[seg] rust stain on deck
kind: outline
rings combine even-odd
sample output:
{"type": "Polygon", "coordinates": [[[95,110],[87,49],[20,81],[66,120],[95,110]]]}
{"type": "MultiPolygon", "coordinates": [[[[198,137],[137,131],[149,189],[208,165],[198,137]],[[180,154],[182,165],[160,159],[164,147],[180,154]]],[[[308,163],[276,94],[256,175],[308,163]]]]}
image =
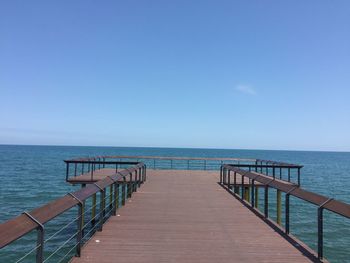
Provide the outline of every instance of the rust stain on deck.
{"type": "Polygon", "coordinates": [[[199,171],[159,170],[147,170],[148,181],[133,196],[127,206],[123,207],[117,212],[120,216],[110,218],[104,225],[103,232],[97,232],[84,247],[80,258],[75,258],[71,261],[75,263],[96,262],[204,262],[310,262],[315,261],[308,254],[304,254],[248,209],[238,200],[217,184],[219,172],[199,171]]]}

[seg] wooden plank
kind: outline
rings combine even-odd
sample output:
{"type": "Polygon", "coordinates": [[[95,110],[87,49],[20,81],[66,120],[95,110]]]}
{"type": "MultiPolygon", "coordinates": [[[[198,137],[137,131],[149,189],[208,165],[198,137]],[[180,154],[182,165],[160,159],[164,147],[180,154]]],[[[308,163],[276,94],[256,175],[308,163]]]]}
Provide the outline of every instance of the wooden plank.
{"type": "Polygon", "coordinates": [[[280,263],[289,262],[311,262],[315,259],[308,254],[299,250],[248,209],[238,200],[217,184],[218,178],[218,172],[163,170],[147,170],[148,180],[133,196],[125,207],[118,211],[119,216],[111,217],[104,227],[102,232],[98,232],[83,248],[81,257],[73,259],[72,263],[105,262],[135,263],[154,262],[272,262],[280,263]]]}

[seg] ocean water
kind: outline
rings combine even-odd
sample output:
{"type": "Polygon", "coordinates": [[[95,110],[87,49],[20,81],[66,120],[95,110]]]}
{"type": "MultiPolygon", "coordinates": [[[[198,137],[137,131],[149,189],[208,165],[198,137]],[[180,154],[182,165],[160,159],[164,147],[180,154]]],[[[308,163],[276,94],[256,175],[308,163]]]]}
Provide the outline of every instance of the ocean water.
{"type": "MultiPolygon", "coordinates": [[[[268,159],[305,165],[302,171],[302,188],[350,203],[350,153],[328,152],[282,151],[248,150],[198,149],[144,148],[102,147],[36,146],[16,146],[0,145],[0,223],[55,199],[77,189],[65,183],[65,168],[64,159],[86,156],[107,155],[140,155],[163,156],[202,157],[228,157],[268,159]]],[[[324,255],[330,262],[350,262],[350,220],[325,211],[324,226],[324,255]]],[[[300,200],[291,197],[291,232],[314,250],[317,246],[317,207],[300,200]]],[[[15,262],[29,251],[35,247],[35,231],[10,245],[0,251],[0,262],[15,262]]],[[[58,235],[51,238],[45,245],[45,250],[52,252],[63,244],[65,249],[50,258],[47,262],[57,262],[70,249],[71,243],[64,244],[65,240],[69,237],[76,226],[74,222],[69,225],[58,235]]],[[[63,226],[70,223],[70,218],[74,218],[77,212],[72,209],[47,224],[48,231],[45,235],[50,236],[63,226]]],[[[270,213],[271,217],[275,217],[274,192],[271,193],[270,213]]],[[[34,262],[34,252],[21,262],[34,262]]],[[[70,255],[68,252],[68,257],[61,262],[67,262],[70,255]]]]}

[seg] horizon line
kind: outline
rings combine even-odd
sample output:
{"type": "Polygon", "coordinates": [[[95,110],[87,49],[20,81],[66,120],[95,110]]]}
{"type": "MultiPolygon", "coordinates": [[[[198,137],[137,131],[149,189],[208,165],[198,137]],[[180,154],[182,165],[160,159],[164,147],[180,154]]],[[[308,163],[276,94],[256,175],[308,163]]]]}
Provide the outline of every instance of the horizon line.
{"type": "Polygon", "coordinates": [[[350,151],[324,150],[305,150],[293,149],[295,150],[289,149],[262,149],[240,148],[226,148],[204,147],[187,147],[153,146],[116,146],[82,145],[69,145],[61,144],[63,145],[45,144],[8,144],[0,143],[0,146],[39,146],[43,147],[47,146],[52,147],[84,147],[105,148],[150,148],[171,149],[193,149],[214,150],[231,150],[252,151],[276,151],[297,152],[318,152],[339,153],[350,153],[350,151]]]}

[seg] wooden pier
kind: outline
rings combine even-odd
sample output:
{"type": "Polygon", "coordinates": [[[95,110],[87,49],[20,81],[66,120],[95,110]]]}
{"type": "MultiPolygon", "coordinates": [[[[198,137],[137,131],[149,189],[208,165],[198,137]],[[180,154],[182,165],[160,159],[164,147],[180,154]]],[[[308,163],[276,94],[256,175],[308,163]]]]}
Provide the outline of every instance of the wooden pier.
{"type": "Polygon", "coordinates": [[[292,238],[288,240],[279,234],[259,217],[247,209],[245,205],[230,194],[218,184],[219,172],[207,171],[147,170],[147,182],[138,190],[124,207],[119,210],[118,216],[110,218],[104,225],[104,230],[96,234],[82,249],[81,257],[73,259],[72,263],[99,262],[119,262],[123,263],[138,262],[280,262],[313,262],[318,260],[312,252],[306,250],[292,238]]]}
{"type": "Polygon", "coordinates": [[[350,205],[306,190],[301,187],[300,165],[290,164],[257,159],[217,158],[135,157],[103,156],[99,157],[66,160],[66,182],[75,185],[80,184],[82,189],[70,193],[47,204],[0,224],[0,249],[8,245],[34,230],[37,230],[37,245],[17,262],[27,262],[31,253],[35,253],[36,263],[42,263],[55,256],[61,257],[57,262],[71,262],[75,263],[100,262],[244,262],[326,262],[323,251],[323,211],[327,210],[350,219],[350,205]],[[313,251],[305,244],[290,233],[290,195],[317,206],[317,251],[313,251]],[[45,237],[45,224],[69,210],[75,208],[78,213],[77,217],[71,217],[69,223],[57,230],[54,236],[67,226],[76,223],[76,227],[70,238],[53,251],[46,251],[46,241],[52,237],[45,237]],[[276,189],[276,222],[271,219],[269,213],[269,189],[276,189]],[[68,241],[75,242],[62,257],[58,253],[68,241]],[[259,189],[261,193],[263,212],[258,209],[259,189]],[[280,223],[284,210],[284,226],[280,223]]]}

